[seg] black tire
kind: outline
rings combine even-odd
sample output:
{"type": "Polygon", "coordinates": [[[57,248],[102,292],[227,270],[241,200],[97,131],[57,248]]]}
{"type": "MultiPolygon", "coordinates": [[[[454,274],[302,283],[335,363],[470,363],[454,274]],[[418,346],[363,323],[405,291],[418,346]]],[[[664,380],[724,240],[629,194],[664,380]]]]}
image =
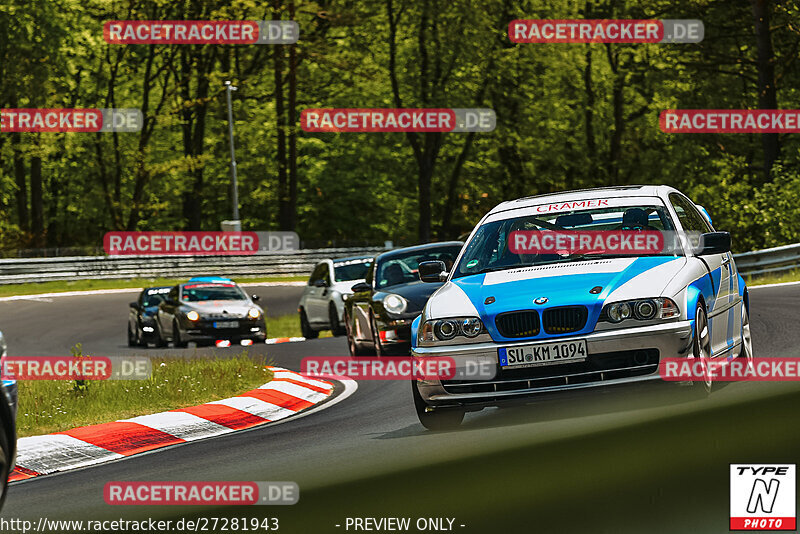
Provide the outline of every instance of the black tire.
{"type": "MultiPolygon", "coordinates": [[[[6,496],[9,475],[14,466],[10,466],[11,460],[11,449],[5,427],[5,421],[0,421],[0,474],[2,487],[0,487],[0,509],[2,509],[6,496]]],[[[0,394],[4,394],[2,391],[0,394]]]]}
{"type": "Polygon", "coordinates": [[[128,324],[127,329],[127,341],[128,347],[133,347],[137,346],[137,342],[131,330],[131,326],[129,322],[128,324]]]}
{"type": "Polygon", "coordinates": [[[163,348],[167,346],[167,341],[165,338],[159,321],[156,318],[155,327],[155,338],[156,336],[155,346],[159,348],[163,348]]]}
{"type": "Polygon", "coordinates": [[[417,415],[420,422],[426,429],[433,431],[440,431],[453,430],[459,428],[463,420],[465,414],[465,410],[458,408],[439,408],[427,412],[428,406],[421,397],[417,387],[416,381],[412,381],[411,384],[414,403],[417,415]]]}
{"type": "Polygon", "coordinates": [[[355,340],[354,333],[352,327],[352,321],[345,310],[344,319],[349,352],[352,357],[369,355],[371,351],[365,349],[363,345],[355,340]]]}
{"type": "Polygon", "coordinates": [[[341,336],[345,334],[346,330],[341,324],[338,317],[338,312],[334,303],[329,304],[329,323],[331,332],[333,336],[341,336]]]}
{"type": "Polygon", "coordinates": [[[379,332],[376,326],[374,316],[370,315],[370,324],[371,336],[373,341],[374,353],[377,357],[381,357],[388,356],[389,352],[387,348],[382,344],[380,339],[379,332]]]}
{"type": "Polygon", "coordinates": [[[306,315],[305,310],[300,310],[300,323],[302,336],[307,339],[313,339],[318,338],[319,332],[313,329],[310,324],[308,320],[306,315]]]}
{"type": "Polygon", "coordinates": [[[698,395],[702,397],[710,394],[713,388],[713,381],[710,375],[711,357],[711,343],[709,327],[707,316],[703,302],[701,300],[696,307],[694,335],[692,346],[692,357],[700,361],[704,372],[704,380],[693,381],[693,388],[698,395]]]}
{"type": "Polygon", "coordinates": [[[173,344],[175,348],[185,348],[189,345],[187,341],[182,340],[180,333],[180,329],[177,320],[174,320],[173,325],[173,344]]]}

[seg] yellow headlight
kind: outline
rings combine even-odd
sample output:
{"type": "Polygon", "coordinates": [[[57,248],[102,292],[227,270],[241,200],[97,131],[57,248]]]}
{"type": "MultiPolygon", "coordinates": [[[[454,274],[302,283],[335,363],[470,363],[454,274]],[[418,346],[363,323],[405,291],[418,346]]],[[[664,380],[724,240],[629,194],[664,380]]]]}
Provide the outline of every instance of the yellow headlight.
{"type": "Polygon", "coordinates": [[[187,319],[191,321],[195,321],[199,320],[199,316],[198,312],[194,311],[189,311],[186,315],[187,319]]]}
{"type": "Polygon", "coordinates": [[[260,317],[261,313],[257,308],[251,308],[248,312],[248,317],[252,319],[256,319],[260,317]]]}

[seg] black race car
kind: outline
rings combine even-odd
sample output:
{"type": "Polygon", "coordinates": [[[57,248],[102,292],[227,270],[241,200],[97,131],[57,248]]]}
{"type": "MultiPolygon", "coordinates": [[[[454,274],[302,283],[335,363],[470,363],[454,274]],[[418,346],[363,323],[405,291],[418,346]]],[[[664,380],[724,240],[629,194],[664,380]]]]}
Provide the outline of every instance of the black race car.
{"type": "Polygon", "coordinates": [[[419,279],[418,264],[424,261],[443,261],[448,268],[453,264],[463,245],[461,241],[440,242],[398,249],[383,253],[376,257],[367,273],[365,281],[352,286],[353,295],[345,301],[344,321],[351,355],[384,355],[390,353],[404,353],[410,350],[411,323],[416,316],[420,314],[429,297],[441,284],[424,283],[419,279]]]}
{"type": "Polygon", "coordinates": [[[156,330],[156,322],[155,318],[159,304],[165,300],[171,288],[170,286],[145,288],[140,294],[137,300],[130,303],[127,331],[128,347],[136,346],[147,347],[149,342],[160,345],[156,330]]]}
{"type": "Polygon", "coordinates": [[[264,310],[253,301],[259,300],[257,295],[249,296],[232,280],[219,277],[196,277],[185,283],[174,286],[169,291],[165,300],[160,303],[156,315],[156,333],[161,344],[172,341],[175,347],[185,347],[191,341],[199,345],[209,345],[221,342],[248,345],[266,340],[266,327],[264,310]]]}

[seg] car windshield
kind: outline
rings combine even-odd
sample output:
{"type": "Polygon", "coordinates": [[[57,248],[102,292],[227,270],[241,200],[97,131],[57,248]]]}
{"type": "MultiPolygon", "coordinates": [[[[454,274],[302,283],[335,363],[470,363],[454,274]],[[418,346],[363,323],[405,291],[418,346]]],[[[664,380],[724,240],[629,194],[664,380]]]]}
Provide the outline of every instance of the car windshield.
{"type": "Polygon", "coordinates": [[[159,305],[159,303],[165,300],[169,291],[172,288],[166,287],[168,288],[163,288],[148,290],[145,293],[142,300],[142,307],[154,307],[159,305]]]}
{"type": "Polygon", "coordinates": [[[430,248],[404,253],[394,254],[380,261],[377,267],[376,288],[381,289],[401,284],[419,280],[418,269],[418,263],[425,261],[443,261],[449,271],[462,247],[450,245],[437,248],[430,248]]]}
{"type": "Polygon", "coordinates": [[[183,300],[189,302],[220,300],[246,300],[246,296],[242,290],[234,284],[192,284],[183,287],[182,296],[183,300]]]}
{"type": "Polygon", "coordinates": [[[522,216],[489,222],[481,226],[467,245],[453,276],[454,278],[491,271],[553,263],[623,256],[667,255],[672,256],[682,254],[679,248],[667,247],[657,252],[627,252],[623,254],[614,254],[607,251],[601,254],[590,254],[559,250],[552,253],[530,250],[523,252],[512,243],[512,239],[518,234],[539,239],[548,233],[564,235],[602,231],[606,236],[612,233],[634,235],[640,231],[650,235],[659,232],[662,236],[661,244],[668,241],[666,234],[674,233],[675,227],[665,207],[653,205],[629,205],[617,207],[606,207],[522,216]]]}
{"type": "Polygon", "coordinates": [[[336,282],[340,282],[364,279],[367,272],[371,264],[372,259],[361,259],[334,263],[334,274],[336,282]]]}

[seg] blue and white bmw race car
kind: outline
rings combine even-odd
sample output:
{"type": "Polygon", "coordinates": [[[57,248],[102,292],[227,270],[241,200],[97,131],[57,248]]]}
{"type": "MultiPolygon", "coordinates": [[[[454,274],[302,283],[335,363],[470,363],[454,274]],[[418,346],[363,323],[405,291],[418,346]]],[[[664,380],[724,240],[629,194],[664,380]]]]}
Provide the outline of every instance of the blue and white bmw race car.
{"type": "MultiPolygon", "coordinates": [[[[497,368],[493,379],[418,379],[411,384],[420,421],[431,430],[459,425],[465,412],[509,401],[519,401],[538,393],[660,379],[659,362],[664,358],[698,358],[704,370],[739,356],[752,363],[748,293],[731,254],[729,233],[715,231],[708,213],[677,190],[667,186],[630,186],[577,191],[519,199],[499,204],[478,223],[449,273],[441,262],[421,262],[419,269],[422,280],[447,282],[430,297],[422,313],[412,324],[412,352],[415,357],[451,357],[460,365],[468,360],[497,368]],[[609,239],[601,253],[588,253],[578,247],[519,249],[518,243],[545,244],[552,235],[593,234],[609,239]],[[655,236],[662,240],[657,248],[643,248],[616,253],[620,241],[636,240],[638,236],[655,236]]],[[[710,392],[712,372],[704,373],[692,386],[710,392]]]]}

